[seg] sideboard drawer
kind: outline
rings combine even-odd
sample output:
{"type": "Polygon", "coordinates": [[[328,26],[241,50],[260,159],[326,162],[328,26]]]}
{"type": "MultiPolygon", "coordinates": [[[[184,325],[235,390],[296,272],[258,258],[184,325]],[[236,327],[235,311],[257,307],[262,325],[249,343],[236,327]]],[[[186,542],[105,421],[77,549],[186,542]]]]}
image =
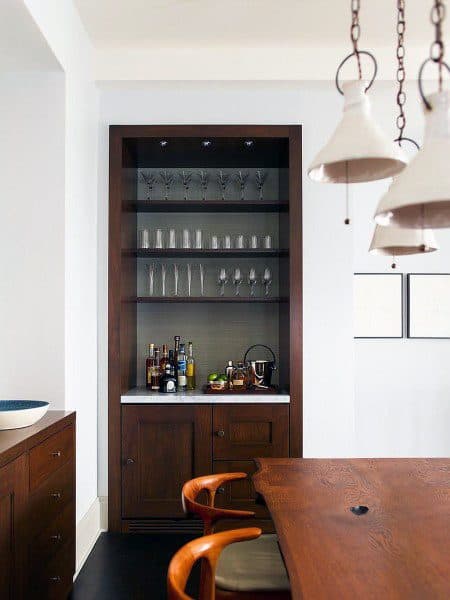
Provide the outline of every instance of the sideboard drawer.
{"type": "Polygon", "coordinates": [[[75,505],[73,501],[67,505],[55,519],[51,521],[49,525],[37,533],[29,546],[29,556],[30,564],[34,570],[40,570],[44,562],[48,561],[62,549],[68,541],[73,540],[75,519],[75,505]]]}
{"type": "Polygon", "coordinates": [[[75,545],[74,540],[71,540],[55,555],[53,559],[43,566],[39,573],[36,573],[33,579],[33,598],[41,600],[65,600],[70,592],[73,582],[73,577],[75,561],[75,545]]]}
{"type": "Polygon", "coordinates": [[[72,460],[63,466],[49,477],[41,486],[32,493],[30,498],[31,514],[39,515],[35,520],[31,519],[30,526],[33,536],[43,530],[54,521],[63,510],[74,499],[74,464],[72,460]]]}
{"type": "Polygon", "coordinates": [[[60,468],[64,464],[73,458],[74,447],[73,440],[73,427],[66,427],[65,429],[51,436],[41,444],[31,449],[30,454],[30,490],[32,491],[45,481],[49,476],[60,468]]]}

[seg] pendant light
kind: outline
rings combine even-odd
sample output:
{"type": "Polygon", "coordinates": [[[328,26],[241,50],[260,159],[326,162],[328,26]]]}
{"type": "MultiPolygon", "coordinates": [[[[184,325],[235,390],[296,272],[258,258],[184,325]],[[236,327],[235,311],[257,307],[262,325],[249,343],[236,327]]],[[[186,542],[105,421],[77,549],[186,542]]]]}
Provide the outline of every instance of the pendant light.
{"type": "Polygon", "coordinates": [[[344,59],[339,66],[336,75],[336,86],[339,92],[344,95],[344,114],[330,140],[314,159],[308,170],[311,179],[318,182],[333,183],[355,183],[372,181],[392,176],[400,172],[406,164],[406,159],[401,149],[388,138],[372,117],[370,103],[367,92],[373,83],[377,70],[376,60],[372,54],[358,49],[358,44],[360,33],[359,16],[360,0],[351,0],[352,17],[351,36],[354,51],[344,59]],[[339,81],[340,70],[351,57],[357,58],[359,80],[346,82],[341,88],[339,81]],[[374,68],[373,77],[369,84],[363,80],[361,68],[361,54],[369,56],[373,60],[374,68]]]}
{"type": "Polygon", "coordinates": [[[435,40],[431,46],[430,57],[422,65],[419,72],[419,88],[425,111],[425,130],[423,147],[412,160],[409,165],[395,180],[387,192],[382,198],[376,210],[375,221],[379,224],[415,228],[437,228],[450,227],[450,170],[449,166],[450,148],[450,122],[449,118],[450,100],[448,92],[442,90],[442,76],[443,68],[450,69],[444,61],[444,44],[442,38],[442,24],[445,14],[445,7],[442,0],[434,0],[430,18],[435,28],[435,40]],[[439,91],[426,98],[422,89],[422,76],[424,68],[429,62],[437,63],[439,71],[439,91]]]}
{"type": "MultiPolygon", "coordinates": [[[[392,269],[397,268],[395,256],[432,252],[438,249],[433,232],[429,229],[409,229],[392,226],[384,227],[376,225],[369,251],[372,254],[393,256],[392,269]]],[[[405,53],[404,38],[406,26],[405,13],[405,0],[397,0],[397,46],[396,50],[397,64],[397,76],[398,88],[396,99],[399,111],[396,122],[399,134],[395,142],[401,145],[403,141],[409,142],[419,150],[417,143],[413,140],[404,136],[404,132],[406,125],[406,117],[404,107],[406,103],[406,93],[404,89],[406,74],[404,63],[405,53]]]]}

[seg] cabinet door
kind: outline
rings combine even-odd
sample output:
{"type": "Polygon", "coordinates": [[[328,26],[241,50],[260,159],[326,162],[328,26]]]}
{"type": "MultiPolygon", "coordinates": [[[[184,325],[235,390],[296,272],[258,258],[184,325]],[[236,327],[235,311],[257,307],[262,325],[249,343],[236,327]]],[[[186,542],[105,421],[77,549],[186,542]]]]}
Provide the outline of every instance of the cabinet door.
{"type": "Polygon", "coordinates": [[[214,460],[239,460],[252,459],[256,457],[289,457],[289,404],[236,404],[234,405],[218,405],[213,407],[213,427],[214,433],[213,452],[214,460]]]}
{"type": "Polygon", "coordinates": [[[183,517],[181,502],[181,488],[186,481],[194,477],[211,473],[212,469],[211,446],[211,407],[197,405],[183,406],[178,405],[168,406],[149,405],[145,406],[122,406],[122,501],[124,518],[183,517]]]}
{"type": "Polygon", "coordinates": [[[27,455],[23,455],[0,469],[0,599],[18,599],[23,597],[24,591],[24,579],[27,575],[25,563],[25,528],[26,522],[25,511],[28,491],[27,478],[27,455]]]}
{"type": "MultiPolygon", "coordinates": [[[[269,519],[270,515],[267,509],[264,505],[256,503],[256,493],[252,481],[252,476],[256,469],[256,463],[252,460],[241,460],[225,461],[221,460],[219,461],[214,461],[213,469],[215,473],[244,472],[248,474],[248,478],[244,480],[238,480],[234,482],[228,483],[219,489],[215,499],[215,505],[223,508],[239,510],[247,510],[255,512],[257,518],[265,519],[269,519]]],[[[245,526],[241,521],[240,526],[245,526]]]]}

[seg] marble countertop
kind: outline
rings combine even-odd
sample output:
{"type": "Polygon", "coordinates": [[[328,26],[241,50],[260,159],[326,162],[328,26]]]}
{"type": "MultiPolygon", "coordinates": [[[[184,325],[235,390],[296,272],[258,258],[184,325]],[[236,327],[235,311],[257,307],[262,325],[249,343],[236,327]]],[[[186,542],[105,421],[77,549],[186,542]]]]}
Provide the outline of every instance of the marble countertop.
{"type": "Polygon", "coordinates": [[[196,403],[213,404],[218,404],[225,403],[229,404],[242,403],[290,403],[290,398],[289,394],[277,393],[279,394],[214,394],[208,395],[199,390],[183,392],[178,392],[174,394],[162,394],[158,392],[152,392],[143,387],[136,387],[121,396],[121,404],[192,404],[196,403]]]}

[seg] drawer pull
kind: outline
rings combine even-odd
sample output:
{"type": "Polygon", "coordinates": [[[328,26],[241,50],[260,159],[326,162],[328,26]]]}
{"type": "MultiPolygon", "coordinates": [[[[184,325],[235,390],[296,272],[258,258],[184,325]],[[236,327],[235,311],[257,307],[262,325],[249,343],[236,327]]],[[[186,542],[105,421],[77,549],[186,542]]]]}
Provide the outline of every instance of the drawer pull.
{"type": "Polygon", "coordinates": [[[60,542],[62,539],[62,535],[58,533],[50,536],[50,539],[55,542],[60,542]]]}
{"type": "Polygon", "coordinates": [[[49,495],[56,500],[60,500],[61,498],[61,492],[54,492],[49,495]]]}
{"type": "Polygon", "coordinates": [[[127,458],[126,463],[127,464],[134,464],[134,462],[135,462],[133,458],[127,458]]]}
{"type": "Polygon", "coordinates": [[[55,458],[56,458],[60,457],[62,453],[58,450],[59,451],[52,452],[52,456],[55,458]]]}
{"type": "Polygon", "coordinates": [[[54,577],[50,577],[50,581],[54,583],[60,583],[61,581],[61,577],[59,576],[52,576],[54,577]]]}
{"type": "Polygon", "coordinates": [[[221,429],[217,431],[216,434],[218,437],[223,438],[225,435],[225,431],[222,429],[221,429]]]}

